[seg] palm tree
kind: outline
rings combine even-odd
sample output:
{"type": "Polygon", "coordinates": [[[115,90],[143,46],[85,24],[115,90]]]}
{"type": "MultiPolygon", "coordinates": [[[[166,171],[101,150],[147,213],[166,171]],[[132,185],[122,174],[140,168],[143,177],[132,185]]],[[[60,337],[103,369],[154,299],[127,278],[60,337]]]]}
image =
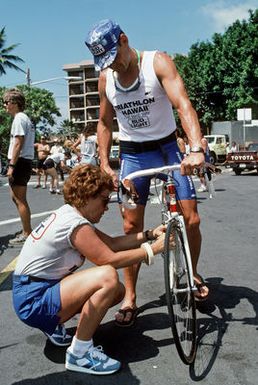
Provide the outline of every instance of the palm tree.
{"type": "Polygon", "coordinates": [[[61,122],[59,131],[62,135],[67,136],[67,135],[72,136],[77,136],[80,131],[76,125],[71,121],[68,119],[66,119],[61,122]]]}
{"type": "Polygon", "coordinates": [[[5,48],[6,41],[5,26],[0,32],[0,76],[1,76],[6,73],[6,69],[9,68],[24,72],[24,70],[23,70],[13,63],[16,62],[24,62],[20,57],[10,54],[10,52],[14,50],[19,44],[15,44],[10,46],[10,47],[5,48]]]}

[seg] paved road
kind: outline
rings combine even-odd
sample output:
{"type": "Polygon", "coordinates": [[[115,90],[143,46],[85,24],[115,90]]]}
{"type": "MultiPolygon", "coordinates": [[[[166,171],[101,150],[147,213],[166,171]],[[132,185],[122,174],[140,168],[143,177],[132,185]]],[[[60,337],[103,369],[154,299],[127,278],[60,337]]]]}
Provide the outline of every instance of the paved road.
{"type": "MultiPolygon", "coordinates": [[[[257,236],[258,230],[256,210],[257,202],[258,180],[256,173],[235,176],[229,171],[216,178],[216,199],[209,200],[205,193],[199,194],[199,209],[202,222],[203,246],[199,267],[201,272],[208,280],[211,291],[210,301],[200,307],[198,313],[199,343],[196,361],[190,368],[181,363],[176,352],[169,326],[169,322],[164,301],[164,292],[162,259],[158,256],[153,267],[142,266],[138,287],[138,305],[141,311],[135,326],[127,330],[116,328],[112,320],[115,309],[110,310],[96,334],[95,343],[100,343],[109,354],[123,361],[123,369],[113,376],[99,377],[68,372],[64,368],[64,360],[65,350],[51,346],[41,332],[23,325],[14,314],[11,303],[11,284],[8,278],[0,287],[0,318],[1,322],[0,359],[1,374],[0,385],[59,385],[77,384],[151,385],[192,384],[196,382],[211,385],[256,385],[258,376],[257,353],[258,308],[257,251],[257,236]]],[[[0,178],[0,272],[4,269],[19,252],[19,248],[6,248],[8,239],[19,229],[19,222],[10,223],[18,214],[9,199],[7,188],[3,186],[3,178],[0,178]],[[3,225],[6,220],[10,221],[3,225]]],[[[47,191],[41,190],[36,191],[29,187],[29,198],[33,214],[51,210],[61,205],[62,197],[49,195],[47,191]]],[[[110,208],[99,227],[114,235],[121,232],[121,220],[116,204],[111,203],[110,208]]],[[[146,221],[146,227],[151,226],[159,221],[157,206],[149,205],[146,221]]],[[[76,317],[66,325],[73,333],[76,322],[76,317]]],[[[34,225],[42,219],[38,217],[33,219],[34,225]]]]}

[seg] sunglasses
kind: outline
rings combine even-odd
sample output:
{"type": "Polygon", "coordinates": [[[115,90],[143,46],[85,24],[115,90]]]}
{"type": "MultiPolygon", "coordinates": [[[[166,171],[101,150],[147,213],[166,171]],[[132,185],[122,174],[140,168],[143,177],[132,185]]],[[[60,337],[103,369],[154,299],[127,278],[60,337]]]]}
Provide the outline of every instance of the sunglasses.
{"type": "Polygon", "coordinates": [[[100,195],[99,197],[100,197],[104,205],[107,206],[110,201],[111,196],[110,198],[110,196],[104,196],[100,195]]]}

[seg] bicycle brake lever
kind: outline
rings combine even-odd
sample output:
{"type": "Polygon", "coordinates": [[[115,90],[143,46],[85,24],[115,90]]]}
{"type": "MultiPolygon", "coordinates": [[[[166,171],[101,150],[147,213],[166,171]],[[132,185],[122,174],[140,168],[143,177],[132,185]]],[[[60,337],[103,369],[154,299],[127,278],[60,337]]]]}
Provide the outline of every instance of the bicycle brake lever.
{"type": "Polygon", "coordinates": [[[120,184],[119,189],[119,191],[121,191],[120,201],[122,204],[122,206],[128,209],[135,209],[137,206],[136,201],[138,200],[139,196],[135,187],[132,181],[128,179],[124,179],[120,184]]]}

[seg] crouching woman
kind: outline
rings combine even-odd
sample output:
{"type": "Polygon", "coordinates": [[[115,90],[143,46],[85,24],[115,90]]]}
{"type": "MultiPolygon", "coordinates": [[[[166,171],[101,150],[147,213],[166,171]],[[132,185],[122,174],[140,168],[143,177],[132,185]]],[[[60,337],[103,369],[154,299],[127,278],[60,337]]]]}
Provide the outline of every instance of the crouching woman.
{"type": "Polygon", "coordinates": [[[98,167],[90,165],[80,165],[75,167],[65,182],[63,191],[65,204],[54,212],[34,229],[26,241],[20,253],[13,277],[13,301],[15,310],[19,318],[27,325],[41,329],[54,345],[63,346],[72,345],[67,349],[65,367],[70,370],[94,374],[110,374],[119,370],[121,364],[118,360],[108,357],[103,351],[101,347],[94,347],[93,336],[96,330],[109,308],[120,302],[124,296],[124,287],[120,281],[116,269],[125,267],[140,262],[151,263],[154,256],[162,251],[164,242],[164,225],[148,232],[148,240],[150,236],[154,241],[151,245],[147,244],[147,240],[144,232],[114,237],[108,235],[99,230],[94,226],[108,209],[110,194],[114,189],[112,178],[98,167]],[[78,313],[80,314],[75,336],[71,337],[66,332],[64,323],[78,313]],[[85,259],[89,260],[94,265],[76,272],[76,270],[84,263],[85,259]]]}

